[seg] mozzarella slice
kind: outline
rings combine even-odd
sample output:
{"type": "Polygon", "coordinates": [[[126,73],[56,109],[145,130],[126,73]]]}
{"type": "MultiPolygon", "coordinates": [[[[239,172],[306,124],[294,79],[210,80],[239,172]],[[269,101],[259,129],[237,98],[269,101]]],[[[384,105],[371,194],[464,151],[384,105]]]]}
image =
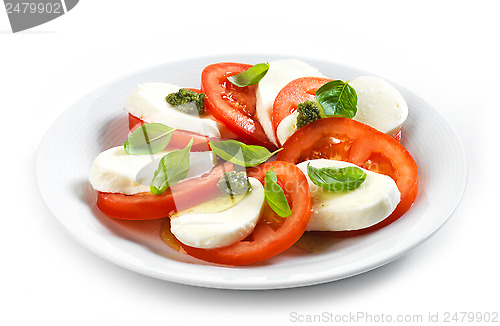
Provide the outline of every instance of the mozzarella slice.
{"type": "Polygon", "coordinates": [[[287,116],[279,123],[276,134],[279,144],[283,145],[286,141],[297,129],[297,121],[298,111],[294,111],[294,112],[287,116]]]}
{"type": "Polygon", "coordinates": [[[134,93],[127,97],[125,108],[131,114],[141,119],[146,122],[155,122],[164,124],[170,127],[186,130],[212,137],[220,137],[219,125],[216,121],[206,118],[201,118],[181,112],[167,102],[165,98],[169,94],[179,91],[180,87],[167,83],[156,82],[158,83],[150,83],[140,84],[134,93]]]}
{"type": "Polygon", "coordinates": [[[408,107],[406,102],[400,92],[384,80],[376,77],[368,76],[361,76],[351,81],[350,84],[356,91],[358,99],[357,113],[353,119],[369,125],[383,132],[393,136],[397,133],[408,116],[408,107]]]}
{"type": "MultiPolygon", "coordinates": [[[[163,151],[159,153],[151,155],[132,155],[125,152],[122,146],[117,146],[109,149],[99,154],[93,163],[90,173],[89,180],[93,188],[97,191],[115,193],[132,194],[150,191],[150,185],[161,158],[169,151],[163,151]]],[[[210,170],[213,166],[213,157],[212,152],[190,152],[190,169],[187,178],[194,177],[210,170]]]]}
{"type": "Polygon", "coordinates": [[[310,161],[312,167],[321,168],[326,167],[341,168],[355,165],[347,162],[323,159],[301,162],[297,165],[304,173],[308,179],[311,191],[313,210],[307,230],[312,231],[333,231],[356,230],[365,228],[373,225],[383,220],[393,212],[400,200],[400,193],[393,179],[388,176],[362,169],[368,175],[362,185],[354,190],[342,192],[328,191],[312,183],[307,174],[307,165],[310,161]]]}
{"type": "Polygon", "coordinates": [[[238,204],[222,212],[208,213],[199,212],[174,215],[171,220],[171,231],[179,241],[189,246],[206,249],[227,246],[242,240],[251,234],[261,214],[264,201],[264,189],[260,181],[254,178],[249,178],[252,189],[238,204]]]}
{"type": "Polygon", "coordinates": [[[282,88],[295,79],[302,77],[325,77],[317,69],[300,60],[292,59],[276,60],[269,63],[269,70],[259,83],[256,92],[256,107],[257,117],[265,132],[269,140],[277,146],[277,142],[274,135],[271,118],[274,101],[276,97],[282,88]]]}

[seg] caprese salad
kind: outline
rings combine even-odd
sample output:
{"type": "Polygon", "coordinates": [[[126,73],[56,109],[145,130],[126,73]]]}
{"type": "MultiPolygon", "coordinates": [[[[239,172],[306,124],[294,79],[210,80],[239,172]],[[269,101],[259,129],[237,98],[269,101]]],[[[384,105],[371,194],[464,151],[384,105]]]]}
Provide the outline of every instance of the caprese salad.
{"type": "Polygon", "coordinates": [[[279,254],[296,243],[307,232],[319,232],[338,237],[354,236],[384,227],[402,216],[413,205],[418,189],[418,173],[415,161],[401,143],[401,128],[408,115],[408,106],[399,92],[387,82],[377,77],[361,76],[351,81],[338,80],[333,76],[326,76],[303,61],[288,59],[265,63],[251,64],[226,62],[211,64],[202,70],[200,90],[161,82],[141,84],[126,100],[125,107],[129,116],[129,136],[124,145],[108,149],[98,155],[91,168],[89,181],[97,193],[97,206],[104,214],[117,219],[138,220],[165,219],[159,235],[170,247],[205,261],[228,265],[246,265],[262,261],[279,254]]]}

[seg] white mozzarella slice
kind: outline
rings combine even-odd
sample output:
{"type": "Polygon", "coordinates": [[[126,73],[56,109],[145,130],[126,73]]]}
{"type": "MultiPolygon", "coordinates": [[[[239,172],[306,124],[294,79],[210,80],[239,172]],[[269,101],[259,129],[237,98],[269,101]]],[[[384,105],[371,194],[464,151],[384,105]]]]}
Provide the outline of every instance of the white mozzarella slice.
{"type": "Polygon", "coordinates": [[[131,114],[149,123],[153,122],[165,124],[170,127],[194,132],[211,137],[220,137],[219,124],[214,120],[187,114],[178,110],[167,102],[165,98],[171,93],[179,91],[180,87],[167,83],[156,82],[158,83],[150,83],[140,84],[134,93],[128,96],[125,105],[125,109],[131,114]]]}
{"type": "Polygon", "coordinates": [[[292,59],[276,60],[269,63],[269,70],[262,80],[259,82],[256,93],[256,107],[257,117],[265,132],[269,140],[277,146],[277,142],[274,135],[271,118],[274,101],[280,90],[290,82],[301,77],[325,77],[317,69],[300,60],[292,59]]]}
{"type": "MultiPolygon", "coordinates": [[[[161,158],[169,151],[163,151],[159,153],[151,155],[132,155],[125,152],[122,146],[117,146],[109,149],[99,154],[93,163],[90,173],[89,180],[93,188],[97,191],[115,193],[132,194],[150,191],[150,185],[161,158]]],[[[190,152],[190,169],[187,178],[193,177],[209,171],[213,166],[213,156],[212,152],[190,152]]]]}
{"type": "Polygon", "coordinates": [[[264,189],[260,181],[254,178],[249,178],[252,189],[238,204],[224,211],[207,213],[199,212],[174,215],[171,220],[171,231],[179,241],[189,246],[206,249],[227,246],[242,240],[251,234],[261,214],[264,201],[264,189]]]}
{"type": "Polygon", "coordinates": [[[393,136],[397,133],[408,116],[408,107],[406,102],[400,92],[384,80],[376,77],[368,76],[361,76],[351,81],[350,84],[356,91],[358,99],[357,113],[353,119],[371,126],[389,135],[393,136]]]}
{"type": "Polygon", "coordinates": [[[326,167],[341,168],[354,165],[347,162],[323,159],[319,159],[302,162],[297,165],[304,173],[308,179],[311,191],[311,195],[313,210],[307,230],[312,231],[333,231],[356,230],[365,228],[373,225],[383,220],[393,212],[400,200],[400,193],[393,179],[388,176],[380,174],[363,169],[367,176],[364,182],[357,189],[342,192],[328,191],[312,183],[307,174],[307,164],[310,163],[312,167],[321,168],[326,167]]]}
{"type": "Polygon", "coordinates": [[[294,112],[287,116],[282,120],[278,126],[276,134],[277,134],[277,139],[280,145],[283,145],[286,141],[297,129],[297,121],[298,111],[294,111],[294,112]]]}

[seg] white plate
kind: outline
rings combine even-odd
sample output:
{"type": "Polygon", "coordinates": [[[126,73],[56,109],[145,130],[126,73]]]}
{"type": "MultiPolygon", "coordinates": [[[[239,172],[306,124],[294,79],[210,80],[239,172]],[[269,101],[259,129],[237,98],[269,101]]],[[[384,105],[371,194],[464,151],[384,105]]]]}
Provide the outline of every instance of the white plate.
{"type": "MultiPolygon", "coordinates": [[[[337,280],[367,271],[387,263],[403,255],[429,237],[449,218],[462,196],[466,185],[467,167],[464,151],[454,131],[436,111],[413,93],[397,86],[409,104],[410,115],[404,127],[404,145],[416,160],[419,170],[419,192],[415,204],[401,219],[376,232],[340,241],[317,253],[308,254],[293,248],[261,264],[237,268],[212,265],[176,252],[162,243],[158,235],[159,221],[137,222],[113,220],[100,213],[95,204],[96,195],[87,180],[92,161],[103,150],[123,143],[127,136],[127,113],[122,109],[126,98],[140,82],[166,81],[185,87],[199,87],[201,70],[208,64],[224,61],[255,63],[275,60],[283,57],[260,55],[235,56],[199,58],[161,65],[127,76],[98,89],[79,100],[62,115],[48,131],[40,146],[36,168],[39,190],[48,207],[63,226],[87,248],[108,260],[131,270],[168,281],[205,287],[239,289],[263,289],[296,287],[337,280]]],[[[301,59],[316,67],[325,75],[342,80],[350,80],[366,72],[333,63],[315,60],[301,59]]]]}

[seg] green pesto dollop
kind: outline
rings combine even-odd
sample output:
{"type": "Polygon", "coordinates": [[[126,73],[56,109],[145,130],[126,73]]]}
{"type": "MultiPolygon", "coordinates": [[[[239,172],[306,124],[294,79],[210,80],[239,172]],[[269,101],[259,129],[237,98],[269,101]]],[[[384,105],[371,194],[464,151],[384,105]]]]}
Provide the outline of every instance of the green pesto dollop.
{"type": "Polygon", "coordinates": [[[201,93],[197,93],[188,89],[182,88],[177,92],[173,93],[166,96],[166,101],[180,111],[191,115],[202,114],[204,111],[205,94],[201,93]]]}
{"type": "Polygon", "coordinates": [[[229,172],[225,172],[220,178],[217,184],[220,190],[224,193],[228,194],[232,196],[243,195],[247,193],[251,188],[246,172],[242,171],[237,172],[235,171],[231,171],[229,172]]]}
{"type": "Polygon", "coordinates": [[[319,106],[315,101],[308,100],[304,102],[297,105],[297,110],[298,114],[297,119],[297,128],[301,128],[304,126],[321,118],[319,106]]]}

